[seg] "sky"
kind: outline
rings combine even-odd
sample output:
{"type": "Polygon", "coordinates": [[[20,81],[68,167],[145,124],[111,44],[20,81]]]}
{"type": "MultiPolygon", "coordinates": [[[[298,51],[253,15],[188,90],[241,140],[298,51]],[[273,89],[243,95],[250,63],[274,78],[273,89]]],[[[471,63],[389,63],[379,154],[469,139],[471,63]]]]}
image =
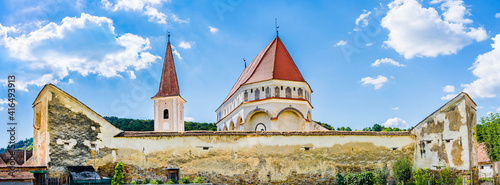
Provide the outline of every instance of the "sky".
{"type": "MultiPolygon", "coordinates": [[[[45,1],[23,0],[1,0],[0,5],[0,112],[0,129],[7,130],[8,114],[7,76],[16,75],[16,103],[17,139],[33,137],[33,116],[32,103],[45,84],[52,83],[76,98],[101,115],[153,120],[153,102],[150,98],[157,93],[166,45],[167,29],[170,33],[181,94],[185,101],[185,119],[189,121],[216,122],[216,111],[244,69],[243,57],[249,63],[276,35],[275,18],[279,27],[279,35],[305,79],[312,87],[312,119],[339,127],[344,126],[359,130],[377,124],[395,127],[408,128],[417,124],[460,92],[466,91],[477,104],[478,118],[500,110],[500,1],[424,0],[377,0],[373,1],[327,0],[310,1],[220,0],[195,1],[165,0],[49,0],[45,1]]],[[[0,142],[7,143],[8,135],[2,130],[0,142]]]]}

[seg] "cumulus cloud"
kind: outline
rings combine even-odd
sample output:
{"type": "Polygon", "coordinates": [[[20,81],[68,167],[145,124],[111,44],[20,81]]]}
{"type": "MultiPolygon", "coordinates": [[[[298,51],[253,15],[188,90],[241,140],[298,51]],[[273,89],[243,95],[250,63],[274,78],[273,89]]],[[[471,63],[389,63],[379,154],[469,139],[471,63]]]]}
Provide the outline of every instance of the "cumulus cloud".
{"type": "Polygon", "coordinates": [[[495,18],[500,18],[500,13],[496,13],[495,16],[495,18]]]}
{"type": "Polygon", "coordinates": [[[443,87],[443,92],[451,93],[455,92],[455,87],[451,85],[445,85],[447,86],[443,87]]]}
{"type": "Polygon", "coordinates": [[[179,45],[180,48],[186,49],[190,49],[195,42],[191,42],[181,41],[179,45]]]}
{"type": "Polygon", "coordinates": [[[148,21],[157,23],[162,24],[167,24],[167,18],[172,21],[179,23],[185,23],[189,22],[189,19],[184,20],[180,19],[177,15],[173,14],[169,16],[159,11],[158,12],[158,7],[162,5],[162,3],[169,1],[167,0],[117,0],[113,3],[108,0],[101,0],[101,3],[105,9],[115,12],[118,11],[131,11],[140,12],[148,17],[148,21]]]}
{"type": "Polygon", "coordinates": [[[209,31],[212,33],[217,33],[219,30],[220,29],[210,26],[209,27],[209,31]]]}
{"type": "Polygon", "coordinates": [[[191,122],[196,120],[192,117],[184,117],[184,121],[191,121],[191,122]]]}
{"type": "Polygon", "coordinates": [[[400,118],[396,117],[392,118],[389,118],[386,122],[382,124],[382,126],[387,127],[396,127],[405,129],[408,128],[408,125],[406,121],[400,118]]]}
{"type": "Polygon", "coordinates": [[[5,108],[4,107],[0,107],[0,111],[3,111],[5,108]]]}
{"type": "Polygon", "coordinates": [[[180,54],[176,49],[173,49],[172,53],[180,60],[182,60],[183,59],[180,54]]]}
{"type": "Polygon", "coordinates": [[[339,46],[343,46],[347,44],[347,41],[341,40],[339,41],[334,45],[335,47],[339,46]]]}
{"type": "Polygon", "coordinates": [[[395,107],[393,108],[391,109],[393,110],[399,110],[399,107],[395,107]]]}
{"type": "Polygon", "coordinates": [[[378,67],[383,64],[396,66],[399,67],[404,67],[407,65],[401,64],[398,62],[397,62],[390,58],[383,58],[381,59],[377,59],[373,64],[372,62],[371,66],[376,67],[378,67]]]}
{"type": "MultiPolygon", "coordinates": [[[[27,75],[25,79],[19,79],[17,89],[27,91],[27,86],[32,85],[42,86],[48,83],[57,83],[72,72],[76,72],[84,76],[91,74],[95,74],[106,77],[121,77],[120,73],[130,70],[139,70],[147,67],[161,57],[153,55],[147,51],[151,48],[149,39],[128,33],[118,36],[114,31],[113,21],[110,18],[94,16],[88,14],[82,13],[80,17],[66,17],[58,24],[51,22],[35,30],[28,33],[8,35],[9,30],[0,32],[4,36],[0,36],[0,46],[4,46],[9,52],[10,57],[18,59],[18,63],[24,66],[22,71],[29,70],[33,70],[27,75]]],[[[7,30],[1,24],[0,25],[0,30],[7,30]]]]}
{"type": "Polygon", "coordinates": [[[474,82],[467,84],[460,85],[466,89],[463,90],[473,97],[490,98],[496,97],[500,92],[500,34],[497,34],[493,39],[492,37],[493,42],[492,46],[493,50],[480,55],[477,57],[475,62],[471,68],[474,76],[479,77],[474,82]]]}
{"type": "MultiPolygon", "coordinates": [[[[416,0],[396,0],[388,5],[389,10],[386,16],[382,19],[381,26],[389,30],[389,37],[387,41],[384,41],[384,46],[392,48],[408,59],[415,57],[435,57],[439,55],[447,55],[454,54],[459,50],[470,44],[474,41],[482,41],[488,38],[486,31],[482,27],[476,28],[467,26],[467,24],[473,21],[464,17],[469,14],[462,1],[457,1],[447,0],[440,6],[443,11],[442,17],[433,7],[425,8],[416,0]]],[[[434,3],[441,3],[441,0],[434,3]]]]}
{"type": "Polygon", "coordinates": [[[454,98],[455,96],[456,98],[456,94],[448,94],[445,96],[441,97],[441,100],[450,100],[454,98]]]}
{"type": "Polygon", "coordinates": [[[389,80],[384,76],[380,75],[379,74],[377,78],[367,77],[361,79],[362,84],[365,85],[374,85],[374,89],[376,90],[381,88],[383,85],[383,84],[387,82],[389,80]]]}
{"type": "Polygon", "coordinates": [[[364,13],[359,16],[356,20],[355,22],[357,26],[358,25],[362,27],[366,27],[368,24],[368,16],[372,13],[369,11],[364,10],[364,13]]]}

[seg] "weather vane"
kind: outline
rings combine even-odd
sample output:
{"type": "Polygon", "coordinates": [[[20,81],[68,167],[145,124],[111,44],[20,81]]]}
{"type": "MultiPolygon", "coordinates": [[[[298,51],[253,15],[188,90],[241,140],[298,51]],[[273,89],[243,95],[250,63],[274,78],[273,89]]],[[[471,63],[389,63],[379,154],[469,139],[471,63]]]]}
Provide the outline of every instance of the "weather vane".
{"type": "Polygon", "coordinates": [[[277,24],[277,18],[275,18],[275,24],[277,36],[278,36],[279,26],[277,24]]]}
{"type": "Polygon", "coordinates": [[[243,57],[243,60],[245,68],[246,68],[247,64],[246,66],[246,61],[243,57]]]}
{"type": "Polygon", "coordinates": [[[167,29],[168,38],[168,42],[170,42],[170,33],[167,29]]]}

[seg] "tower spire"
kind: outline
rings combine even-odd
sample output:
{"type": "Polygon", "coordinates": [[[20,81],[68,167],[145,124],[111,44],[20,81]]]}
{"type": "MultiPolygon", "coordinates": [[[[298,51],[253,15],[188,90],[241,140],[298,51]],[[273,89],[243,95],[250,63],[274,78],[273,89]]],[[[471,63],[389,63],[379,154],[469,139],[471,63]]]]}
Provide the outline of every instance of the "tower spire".
{"type": "Polygon", "coordinates": [[[167,32],[168,36],[167,48],[166,49],[164,60],[160,84],[158,93],[153,97],[163,97],[180,95],[179,87],[177,78],[172,50],[170,40],[170,32],[167,32]]]}
{"type": "Polygon", "coordinates": [[[167,31],[168,37],[168,42],[170,42],[170,33],[171,32],[167,31]]]}
{"type": "Polygon", "coordinates": [[[277,35],[276,35],[278,38],[279,26],[277,24],[277,18],[275,18],[275,22],[276,32],[277,35]]]}

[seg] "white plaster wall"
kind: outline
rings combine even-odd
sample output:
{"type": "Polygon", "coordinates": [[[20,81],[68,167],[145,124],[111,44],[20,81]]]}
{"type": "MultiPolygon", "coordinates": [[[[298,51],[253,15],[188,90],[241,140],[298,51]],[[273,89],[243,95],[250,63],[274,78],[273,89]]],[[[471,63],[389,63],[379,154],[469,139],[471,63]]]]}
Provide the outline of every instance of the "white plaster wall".
{"type": "Polygon", "coordinates": [[[479,170],[478,174],[479,178],[486,178],[493,177],[494,171],[491,163],[487,163],[489,164],[479,164],[478,170],[479,170]]]}
{"type": "Polygon", "coordinates": [[[168,97],[161,97],[153,98],[154,102],[154,112],[155,110],[154,125],[155,131],[184,131],[184,105],[185,101],[179,96],[172,96],[168,97]],[[168,108],[169,114],[169,119],[163,119],[163,111],[168,108]]]}

